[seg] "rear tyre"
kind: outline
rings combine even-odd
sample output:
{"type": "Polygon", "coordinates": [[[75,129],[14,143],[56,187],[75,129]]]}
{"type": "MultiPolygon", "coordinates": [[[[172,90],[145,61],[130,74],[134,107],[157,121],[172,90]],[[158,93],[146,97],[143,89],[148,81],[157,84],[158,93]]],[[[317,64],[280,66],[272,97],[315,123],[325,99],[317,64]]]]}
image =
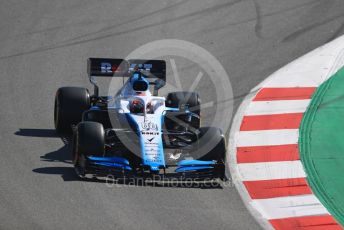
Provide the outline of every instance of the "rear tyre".
{"type": "MultiPolygon", "coordinates": [[[[172,92],[174,93],[169,93],[166,98],[166,106],[169,107],[175,108],[179,108],[183,107],[187,105],[187,106],[191,112],[199,116],[197,117],[199,118],[194,118],[190,121],[185,120],[186,123],[190,123],[191,127],[192,127],[196,129],[200,128],[201,123],[200,114],[200,108],[201,102],[200,98],[198,94],[194,92],[172,92]]],[[[182,119],[182,115],[181,117],[177,117],[178,119],[182,119]]]]}
{"type": "Polygon", "coordinates": [[[168,94],[166,100],[166,106],[174,108],[178,108],[187,104],[191,111],[192,112],[198,115],[200,115],[200,106],[201,102],[200,98],[198,94],[194,92],[174,92],[168,94]]]}
{"type": "Polygon", "coordinates": [[[58,89],[55,96],[54,113],[54,120],[55,128],[58,133],[71,133],[71,127],[73,124],[77,124],[81,121],[83,112],[90,108],[90,96],[88,91],[86,88],[72,87],[63,87],[58,89]]]}

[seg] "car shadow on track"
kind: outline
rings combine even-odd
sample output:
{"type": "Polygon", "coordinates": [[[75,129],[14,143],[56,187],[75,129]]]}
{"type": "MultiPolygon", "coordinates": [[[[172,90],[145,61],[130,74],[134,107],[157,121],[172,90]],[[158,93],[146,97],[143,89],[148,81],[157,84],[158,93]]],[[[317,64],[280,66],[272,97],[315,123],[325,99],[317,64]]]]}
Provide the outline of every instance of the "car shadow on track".
{"type": "Polygon", "coordinates": [[[61,162],[69,165],[65,167],[44,167],[38,168],[31,170],[35,173],[51,175],[60,175],[64,181],[79,181],[97,183],[104,183],[110,185],[110,187],[118,186],[122,186],[139,187],[141,186],[152,187],[185,188],[212,189],[223,189],[221,183],[201,184],[203,183],[170,183],[172,184],[164,183],[165,184],[152,182],[153,183],[137,183],[130,180],[116,180],[115,182],[102,178],[98,178],[80,179],[76,174],[72,165],[71,152],[71,136],[61,136],[56,133],[54,129],[19,129],[19,131],[15,132],[15,135],[27,137],[52,138],[60,138],[65,145],[59,149],[45,154],[40,157],[41,161],[50,162],[61,162]]]}
{"type": "Polygon", "coordinates": [[[57,162],[62,162],[70,164],[72,163],[72,161],[70,153],[70,144],[71,137],[67,136],[61,136],[57,134],[56,133],[54,129],[18,129],[20,130],[15,133],[15,135],[22,136],[30,137],[51,138],[60,138],[64,144],[64,146],[57,150],[47,153],[39,158],[44,161],[57,162]]]}
{"type": "Polygon", "coordinates": [[[27,137],[51,138],[61,139],[64,145],[60,148],[54,151],[46,153],[40,157],[41,161],[52,162],[61,162],[67,164],[71,166],[66,167],[44,167],[31,170],[36,173],[52,175],[60,175],[64,181],[78,181],[79,179],[75,173],[74,169],[71,165],[72,163],[70,145],[71,136],[61,136],[56,133],[54,129],[26,129],[20,128],[15,134],[15,135],[27,137]]]}

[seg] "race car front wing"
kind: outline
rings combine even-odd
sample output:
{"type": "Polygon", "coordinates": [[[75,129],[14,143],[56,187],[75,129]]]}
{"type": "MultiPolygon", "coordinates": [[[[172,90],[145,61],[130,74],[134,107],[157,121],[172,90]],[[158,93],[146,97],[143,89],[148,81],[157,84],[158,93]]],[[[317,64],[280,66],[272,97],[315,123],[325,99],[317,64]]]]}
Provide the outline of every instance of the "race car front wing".
{"type": "Polygon", "coordinates": [[[223,162],[194,160],[181,160],[175,165],[168,165],[157,172],[153,172],[143,165],[135,169],[131,167],[129,161],[122,157],[107,157],[89,156],[86,158],[85,165],[84,174],[89,174],[94,176],[92,177],[106,177],[110,176],[117,179],[126,178],[137,178],[161,181],[177,180],[182,181],[188,180],[195,181],[205,181],[217,179],[225,180],[224,170],[225,170],[223,162]]]}

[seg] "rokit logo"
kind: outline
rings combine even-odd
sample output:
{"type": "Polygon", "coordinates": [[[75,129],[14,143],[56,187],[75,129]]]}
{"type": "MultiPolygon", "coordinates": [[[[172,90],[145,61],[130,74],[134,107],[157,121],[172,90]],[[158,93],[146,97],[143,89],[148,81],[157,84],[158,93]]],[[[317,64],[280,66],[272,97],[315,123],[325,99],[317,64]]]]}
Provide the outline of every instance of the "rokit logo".
{"type": "Polygon", "coordinates": [[[143,122],[145,123],[141,123],[142,130],[147,131],[158,131],[158,125],[154,123],[150,122],[143,122]]]}
{"type": "Polygon", "coordinates": [[[143,131],[141,131],[141,134],[144,135],[158,135],[161,133],[157,132],[143,131]]]}
{"type": "Polygon", "coordinates": [[[112,67],[111,63],[106,62],[102,62],[101,65],[101,73],[113,73],[117,71],[119,71],[119,66],[118,66],[113,65],[112,67]]]}

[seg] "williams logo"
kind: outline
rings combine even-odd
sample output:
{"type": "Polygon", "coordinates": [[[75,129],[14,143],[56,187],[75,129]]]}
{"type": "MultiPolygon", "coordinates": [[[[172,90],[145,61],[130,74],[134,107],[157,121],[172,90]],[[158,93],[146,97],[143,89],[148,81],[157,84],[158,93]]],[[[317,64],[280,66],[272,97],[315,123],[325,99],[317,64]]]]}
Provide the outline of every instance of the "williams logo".
{"type": "Polygon", "coordinates": [[[142,130],[147,131],[158,131],[158,125],[154,123],[150,122],[143,122],[145,123],[141,123],[142,130]]]}

